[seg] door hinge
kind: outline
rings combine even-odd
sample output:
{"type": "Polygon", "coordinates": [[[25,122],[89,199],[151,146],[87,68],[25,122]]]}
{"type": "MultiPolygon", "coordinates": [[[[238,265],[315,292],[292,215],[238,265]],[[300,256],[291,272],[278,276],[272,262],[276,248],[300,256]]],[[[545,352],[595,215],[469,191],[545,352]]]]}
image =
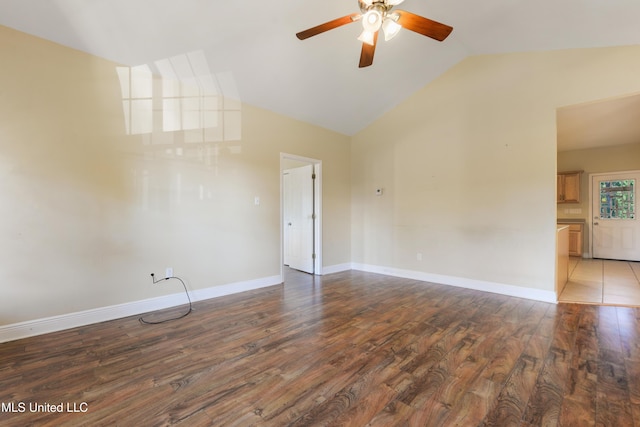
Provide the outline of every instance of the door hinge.
{"type": "Polygon", "coordinates": [[[316,174],[314,173],[312,173],[312,179],[315,180],[316,178],[316,174]]]}
{"type": "Polygon", "coordinates": [[[314,259],[316,259],[316,254],[314,253],[312,253],[312,259],[316,260],[314,259]]]}

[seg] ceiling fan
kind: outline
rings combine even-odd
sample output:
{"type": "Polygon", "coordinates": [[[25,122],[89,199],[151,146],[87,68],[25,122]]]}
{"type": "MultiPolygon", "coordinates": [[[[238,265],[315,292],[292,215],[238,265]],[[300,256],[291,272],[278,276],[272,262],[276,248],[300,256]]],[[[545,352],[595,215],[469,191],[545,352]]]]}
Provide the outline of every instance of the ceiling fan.
{"type": "Polygon", "coordinates": [[[386,40],[392,39],[399,31],[403,27],[415,32],[439,41],[446,39],[453,29],[452,27],[423,17],[403,10],[391,10],[405,0],[358,0],[362,14],[356,13],[344,16],[297,33],[297,38],[302,40],[341,26],[357,21],[362,21],[363,30],[358,39],[363,42],[359,64],[360,68],[372,65],[379,30],[382,29],[386,40]]]}

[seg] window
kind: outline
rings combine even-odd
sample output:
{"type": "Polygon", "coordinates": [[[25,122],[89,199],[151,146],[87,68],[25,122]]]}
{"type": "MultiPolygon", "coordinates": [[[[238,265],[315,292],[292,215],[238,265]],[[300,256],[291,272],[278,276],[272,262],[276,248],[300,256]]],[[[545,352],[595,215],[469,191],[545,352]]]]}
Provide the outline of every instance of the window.
{"type": "Polygon", "coordinates": [[[635,179],[630,179],[626,180],[600,181],[600,219],[635,219],[635,179]]]}

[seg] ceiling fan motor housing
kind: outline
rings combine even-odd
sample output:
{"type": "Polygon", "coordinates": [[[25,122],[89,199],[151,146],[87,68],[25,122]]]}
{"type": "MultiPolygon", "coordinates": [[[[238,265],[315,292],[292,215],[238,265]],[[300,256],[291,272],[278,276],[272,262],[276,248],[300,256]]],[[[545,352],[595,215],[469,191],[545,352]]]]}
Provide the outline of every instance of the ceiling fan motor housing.
{"type": "Polygon", "coordinates": [[[374,0],[372,1],[358,0],[359,6],[363,14],[373,9],[378,10],[384,18],[385,13],[389,11],[393,6],[393,5],[388,4],[386,0],[374,0]]]}

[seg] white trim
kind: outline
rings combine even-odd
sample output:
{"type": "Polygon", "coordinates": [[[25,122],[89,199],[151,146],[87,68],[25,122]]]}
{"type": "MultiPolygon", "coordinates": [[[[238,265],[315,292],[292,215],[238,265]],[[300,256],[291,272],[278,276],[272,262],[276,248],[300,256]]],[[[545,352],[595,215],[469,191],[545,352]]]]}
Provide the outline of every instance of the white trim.
{"type": "Polygon", "coordinates": [[[345,264],[340,264],[329,266],[324,266],[322,272],[323,270],[323,275],[336,273],[346,271],[353,269],[351,263],[343,263],[345,264]]]}
{"type": "MultiPolygon", "coordinates": [[[[185,304],[185,293],[176,293],[170,295],[99,308],[56,316],[0,326],[0,343],[92,324],[141,314],[185,304]]],[[[328,274],[351,270],[357,270],[453,286],[552,303],[557,303],[555,292],[532,288],[528,288],[492,282],[387,267],[355,263],[347,263],[324,267],[323,274],[328,274]]],[[[190,291],[189,295],[194,302],[276,285],[283,284],[282,276],[277,275],[258,279],[233,283],[190,291]]]]}
{"type": "MultiPolygon", "coordinates": [[[[56,316],[0,326],[0,343],[92,324],[141,314],[185,304],[185,293],[176,293],[170,295],[99,308],[56,316]]],[[[492,282],[387,267],[355,263],[346,263],[325,267],[322,274],[330,274],[353,269],[363,271],[453,286],[552,303],[556,303],[556,296],[554,292],[532,288],[528,288],[492,282]]],[[[282,276],[272,276],[253,280],[238,282],[192,291],[188,294],[194,302],[276,285],[283,283],[282,276]]]]}
{"type": "Polygon", "coordinates": [[[351,269],[399,277],[452,286],[522,298],[552,303],[557,303],[556,292],[533,288],[529,288],[499,283],[430,273],[364,264],[353,263],[351,269]]]}
{"type": "Polygon", "coordinates": [[[275,285],[281,284],[283,283],[282,276],[273,276],[269,277],[217,286],[204,289],[201,289],[190,292],[193,301],[200,301],[252,290],[275,285]]]}
{"type": "MultiPolygon", "coordinates": [[[[184,292],[121,304],[93,309],[56,316],[0,326],[0,343],[92,324],[141,314],[177,306],[187,303],[184,292]]],[[[282,276],[272,276],[263,278],[190,291],[189,295],[194,302],[265,287],[282,284],[282,276]]]]}

